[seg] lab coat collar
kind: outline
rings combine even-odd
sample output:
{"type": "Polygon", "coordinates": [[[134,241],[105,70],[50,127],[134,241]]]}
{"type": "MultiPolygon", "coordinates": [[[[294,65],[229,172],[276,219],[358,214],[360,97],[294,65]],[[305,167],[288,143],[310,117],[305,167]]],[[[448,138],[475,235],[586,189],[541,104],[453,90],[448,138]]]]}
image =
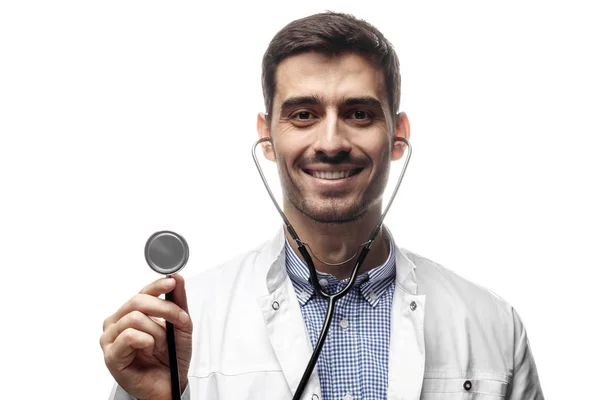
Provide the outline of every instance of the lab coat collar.
{"type": "Polygon", "coordinates": [[[259,284],[259,295],[271,294],[277,289],[283,285],[287,277],[287,272],[285,268],[285,234],[284,227],[280,227],[277,231],[276,235],[268,242],[264,246],[257,256],[257,261],[256,266],[257,270],[256,278],[259,284]]]}
{"type": "MultiPolygon", "coordinates": [[[[254,264],[258,286],[258,296],[257,300],[262,312],[269,339],[290,389],[290,393],[295,393],[305,368],[312,354],[312,346],[310,340],[291,281],[288,277],[285,265],[285,253],[284,249],[285,239],[284,230],[280,229],[276,236],[260,251],[254,264]]],[[[308,399],[315,395],[319,398],[321,394],[320,385],[317,372],[315,367],[312,373],[302,399],[308,399]]]]}

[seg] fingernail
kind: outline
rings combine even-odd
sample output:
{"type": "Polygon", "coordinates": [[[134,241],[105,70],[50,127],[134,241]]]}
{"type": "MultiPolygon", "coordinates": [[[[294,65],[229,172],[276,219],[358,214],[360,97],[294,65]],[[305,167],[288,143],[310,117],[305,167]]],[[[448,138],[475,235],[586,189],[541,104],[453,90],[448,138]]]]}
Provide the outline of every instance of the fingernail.
{"type": "Polygon", "coordinates": [[[189,320],[189,316],[184,312],[182,310],[179,315],[179,319],[182,324],[187,324],[189,320]]]}

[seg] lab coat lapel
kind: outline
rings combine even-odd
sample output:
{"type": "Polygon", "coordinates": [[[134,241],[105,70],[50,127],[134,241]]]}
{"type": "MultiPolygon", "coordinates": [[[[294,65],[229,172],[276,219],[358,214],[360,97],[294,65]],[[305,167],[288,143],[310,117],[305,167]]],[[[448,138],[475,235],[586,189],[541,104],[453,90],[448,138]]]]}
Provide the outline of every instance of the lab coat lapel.
{"type": "Polygon", "coordinates": [[[425,366],[425,352],[424,329],[425,295],[418,295],[415,271],[415,266],[400,249],[396,247],[396,279],[394,296],[391,313],[391,327],[388,376],[388,400],[416,400],[420,398],[425,366]]]}
{"type": "MultiPolygon", "coordinates": [[[[296,296],[293,286],[285,268],[285,255],[280,235],[274,239],[274,247],[265,253],[273,255],[277,254],[276,259],[270,262],[270,266],[266,274],[266,281],[267,293],[258,297],[258,302],[262,311],[269,339],[289,386],[291,393],[295,393],[305,368],[312,354],[312,346],[296,296]]],[[[317,373],[315,368],[302,398],[310,399],[314,394],[321,396],[317,373]]],[[[265,273],[261,277],[265,280],[265,273]]],[[[261,263],[260,256],[257,262],[261,263]]],[[[264,289],[264,280],[262,285],[264,289]]]]}

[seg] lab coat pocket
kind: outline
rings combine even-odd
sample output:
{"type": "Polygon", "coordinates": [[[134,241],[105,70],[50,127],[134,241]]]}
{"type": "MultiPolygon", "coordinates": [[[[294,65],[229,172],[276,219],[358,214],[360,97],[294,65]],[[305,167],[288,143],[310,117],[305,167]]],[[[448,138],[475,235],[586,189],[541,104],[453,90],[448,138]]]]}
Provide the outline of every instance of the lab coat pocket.
{"type": "Polygon", "coordinates": [[[425,373],[420,400],[490,400],[505,399],[508,387],[508,381],[502,376],[497,377],[491,376],[480,377],[476,375],[472,376],[438,377],[440,376],[429,377],[425,373]]]}

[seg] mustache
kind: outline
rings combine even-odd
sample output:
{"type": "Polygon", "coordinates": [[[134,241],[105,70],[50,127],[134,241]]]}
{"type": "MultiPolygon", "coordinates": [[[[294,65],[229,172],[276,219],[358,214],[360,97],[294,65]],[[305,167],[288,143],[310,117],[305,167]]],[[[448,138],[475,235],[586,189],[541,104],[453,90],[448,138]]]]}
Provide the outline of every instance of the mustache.
{"type": "Polygon", "coordinates": [[[324,153],[317,153],[314,155],[303,160],[303,165],[317,164],[321,163],[326,164],[336,165],[343,164],[349,164],[360,165],[365,163],[365,157],[354,157],[350,155],[350,152],[346,151],[337,152],[334,156],[330,156],[324,153]]]}

